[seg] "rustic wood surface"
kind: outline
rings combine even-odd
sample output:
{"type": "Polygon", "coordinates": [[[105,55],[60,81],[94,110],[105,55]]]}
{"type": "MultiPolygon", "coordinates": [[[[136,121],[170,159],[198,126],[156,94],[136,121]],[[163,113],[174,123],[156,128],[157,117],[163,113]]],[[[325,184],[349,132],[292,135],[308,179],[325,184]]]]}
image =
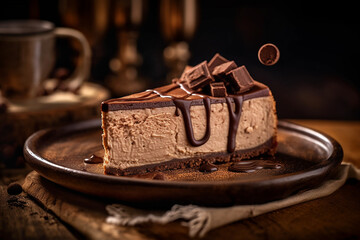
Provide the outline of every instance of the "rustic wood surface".
{"type": "MultiPolygon", "coordinates": [[[[46,209],[25,193],[18,195],[7,195],[6,186],[11,182],[16,181],[22,183],[26,175],[31,169],[26,168],[17,170],[7,169],[1,169],[0,182],[0,239],[103,239],[188,239],[187,229],[178,222],[165,225],[148,224],[138,227],[117,227],[102,223],[106,215],[104,210],[105,202],[99,201],[57,186],[51,187],[52,183],[33,174],[28,176],[34,178],[33,182],[37,181],[51,188],[53,193],[42,196],[46,203],[46,209]],[[69,214],[64,209],[75,209],[69,214]]],[[[343,187],[330,196],[304,203],[238,222],[211,231],[202,239],[360,239],[360,230],[358,226],[360,221],[360,182],[349,180],[343,187]]],[[[340,142],[344,150],[344,161],[351,162],[360,168],[360,122],[309,120],[294,120],[292,121],[326,133],[340,142]]],[[[41,196],[43,188],[38,185],[31,186],[23,186],[41,196]]]]}

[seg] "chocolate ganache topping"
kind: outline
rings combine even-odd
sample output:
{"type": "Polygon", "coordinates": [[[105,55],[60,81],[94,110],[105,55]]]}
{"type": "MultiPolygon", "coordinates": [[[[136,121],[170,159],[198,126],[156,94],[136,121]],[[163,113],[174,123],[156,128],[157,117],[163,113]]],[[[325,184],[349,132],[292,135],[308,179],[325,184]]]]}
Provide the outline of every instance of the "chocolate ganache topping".
{"type": "Polygon", "coordinates": [[[205,61],[193,67],[187,66],[179,79],[174,79],[172,84],[154,89],[150,89],[140,93],[121,98],[108,100],[102,103],[102,112],[114,111],[122,109],[129,109],[159,107],[175,105],[176,109],[175,114],[179,116],[179,109],[182,114],[186,131],[186,135],[189,142],[192,146],[200,146],[206,143],[210,137],[211,133],[210,125],[211,103],[222,103],[226,102],[229,112],[229,121],[228,140],[227,149],[229,153],[234,152],[236,143],[236,135],[241,115],[243,101],[248,99],[270,95],[269,89],[264,85],[252,79],[245,66],[237,67],[234,61],[230,61],[226,59],[217,53],[209,62],[205,61]],[[204,136],[200,140],[195,139],[190,113],[190,109],[192,105],[204,105],[206,113],[206,131],[204,136]],[[233,110],[233,102],[235,106],[233,110]]]}

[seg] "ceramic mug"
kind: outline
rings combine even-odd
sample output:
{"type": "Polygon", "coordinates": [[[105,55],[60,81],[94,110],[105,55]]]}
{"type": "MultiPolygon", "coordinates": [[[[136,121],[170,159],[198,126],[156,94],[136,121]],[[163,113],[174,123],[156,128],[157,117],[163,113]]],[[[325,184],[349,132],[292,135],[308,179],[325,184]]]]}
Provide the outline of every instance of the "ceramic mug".
{"type": "Polygon", "coordinates": [[[13,20],[9,21],[0,21],[0,90],[5,97],[10,98],[31,98],[35,97],[48,77],[54,66],[55,60],[55,41],[56,37],[68,37],[73,38],[79,41],[81,46],[80,55],[82,61],[78,65],[72,75],[66,80],[69,87],[73,89],[80,86],[89,76],[91,56],[91,49],[86,39],[83,34],[76,30],[68,28],[55,28],[54,24],[50,22],[41,20],[13,20]]]}

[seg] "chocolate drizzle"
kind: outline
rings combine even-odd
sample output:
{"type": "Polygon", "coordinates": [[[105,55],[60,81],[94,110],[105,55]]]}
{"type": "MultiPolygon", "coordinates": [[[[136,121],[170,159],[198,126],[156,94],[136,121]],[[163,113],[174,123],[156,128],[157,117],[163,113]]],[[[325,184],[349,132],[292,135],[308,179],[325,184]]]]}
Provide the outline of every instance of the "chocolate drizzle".
{"type": "Polygon", "coordinates": [[[200,146],[206,143],[210,137],[211,132],[210,123],[210,119],[211,107],[209,98],[203,98],[205,108],[206,112],[206,131],[204,136],[202,139],[198,140],[195,139],[190,113],[190,109],[191,103],[192,101],[180,99],[173,99],[174,102],[176,106],[182,113],[186,131],[187,138],[191,145],[196,146],[200,146]]]}
{"type": "Polygon", "coordinates": [[[236,139],[237,131],[241,115],[242,110],[243,96],[232,96],[234,97],[225,97],[227,103],[229,114],[229,127],[228,138],[227,151],[231,153],[234,152],[236,145],[236,139]],[[231,102],[231,98],[234,100],[235,106],[235,112],[233,109],[231,102]]]}

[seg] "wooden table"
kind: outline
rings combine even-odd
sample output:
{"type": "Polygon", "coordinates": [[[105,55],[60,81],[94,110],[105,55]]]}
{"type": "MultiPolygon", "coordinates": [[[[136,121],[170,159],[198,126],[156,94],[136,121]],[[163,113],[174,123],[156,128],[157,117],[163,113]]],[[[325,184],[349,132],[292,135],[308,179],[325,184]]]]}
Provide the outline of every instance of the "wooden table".
{"type": "MultiPolygon", "coordinates": [[[[349,180],[342,188],[330,196],[304,203],[238,222],[216,229],[208,233],[203,239],[360,239],[360,181],[349,180]]],[[[83,239],[83,236],[71,227],[65,224],[59,219],[39,206],[31,197],[24,192],[17,196],[18,201],[12,201],[13,196],[7,195],[7,185],[14,181],[22,182],[31,168],[21,169],[1,169],[0,180],[0,239],[83,239]]],[[[344,149],[344,161],[351,162],[360,168],[360,122],[313,120],[290,120],[294,122],[324,132],[338,140],[344,149]]],[[[121,239],[188,239],[186,228],[176,222],[166,225],[149,224],[139,227],[130,227],[121,239]]]]}

